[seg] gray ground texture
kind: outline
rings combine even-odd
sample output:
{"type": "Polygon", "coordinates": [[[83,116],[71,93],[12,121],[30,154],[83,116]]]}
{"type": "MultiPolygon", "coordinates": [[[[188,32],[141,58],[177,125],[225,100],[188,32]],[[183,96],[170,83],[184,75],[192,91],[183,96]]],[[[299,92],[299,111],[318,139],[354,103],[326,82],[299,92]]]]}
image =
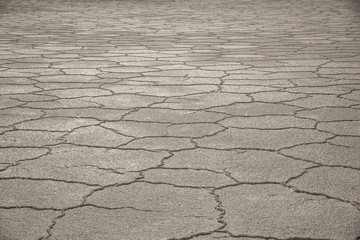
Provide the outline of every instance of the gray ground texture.
{"type": "Polygon", "coordinates": [[[0,0],[0,240],[201,240],[230,239],[253,240],[356,240],[360,233],[360,1],[353,0],[118,0],[0,0]]]}

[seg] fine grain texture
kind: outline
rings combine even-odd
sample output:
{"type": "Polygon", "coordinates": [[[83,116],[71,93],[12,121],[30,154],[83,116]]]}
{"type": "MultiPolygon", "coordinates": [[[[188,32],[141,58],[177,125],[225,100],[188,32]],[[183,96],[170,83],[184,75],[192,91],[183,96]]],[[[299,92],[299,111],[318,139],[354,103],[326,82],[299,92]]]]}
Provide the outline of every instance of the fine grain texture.
{"type": "Polygon", "coordinates": [[[0,240],[231,240],[354,240],[360,237],[360,2],[355,0],[61,0],[0,0],[0,240]]]}

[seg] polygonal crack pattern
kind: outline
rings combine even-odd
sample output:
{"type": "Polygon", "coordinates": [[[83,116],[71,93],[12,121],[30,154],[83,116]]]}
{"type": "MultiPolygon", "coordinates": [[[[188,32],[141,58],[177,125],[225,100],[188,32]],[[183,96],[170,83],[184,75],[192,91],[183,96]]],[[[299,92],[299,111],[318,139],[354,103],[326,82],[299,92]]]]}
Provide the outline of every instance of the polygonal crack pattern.
{"type": "Polygon", "coordinates": [[[0,240],[186,240],[213,240],[218,239],[267,240],[354,240],[360,237],[360,33],[359,2],[351,0],[335,1],[281,0],[275,1],[249,0],[156,0],[138,1],[86,0],[72,1],[48,0],[16,1],[0,1],[0,240]]]}

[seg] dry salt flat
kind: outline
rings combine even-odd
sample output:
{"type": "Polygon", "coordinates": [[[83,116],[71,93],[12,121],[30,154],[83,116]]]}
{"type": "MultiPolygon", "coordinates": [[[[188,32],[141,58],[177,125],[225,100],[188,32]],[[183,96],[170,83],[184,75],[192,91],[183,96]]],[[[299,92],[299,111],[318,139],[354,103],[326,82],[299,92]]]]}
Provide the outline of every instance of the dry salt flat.
{"type": "Polygon", "coordinates": [[[0,0],[0,240],[196,240],[235,239],[246,240],[356,240],[360,235],[360,3],[355,0],[250,0],[0,0]]]}

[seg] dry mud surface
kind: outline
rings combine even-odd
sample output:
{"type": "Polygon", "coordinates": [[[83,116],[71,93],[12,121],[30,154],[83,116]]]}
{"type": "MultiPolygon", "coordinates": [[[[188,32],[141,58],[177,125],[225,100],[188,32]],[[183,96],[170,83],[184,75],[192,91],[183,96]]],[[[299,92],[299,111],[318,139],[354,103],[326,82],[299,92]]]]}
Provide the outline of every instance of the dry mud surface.
{"type": "Polygon", "coordinates": [[[339,0],[111,0],[0,0],[0,240],[198,240],[234,239],[249,240],[355,240],[360,234],[360,7],[359,1],[339,0]]]}

